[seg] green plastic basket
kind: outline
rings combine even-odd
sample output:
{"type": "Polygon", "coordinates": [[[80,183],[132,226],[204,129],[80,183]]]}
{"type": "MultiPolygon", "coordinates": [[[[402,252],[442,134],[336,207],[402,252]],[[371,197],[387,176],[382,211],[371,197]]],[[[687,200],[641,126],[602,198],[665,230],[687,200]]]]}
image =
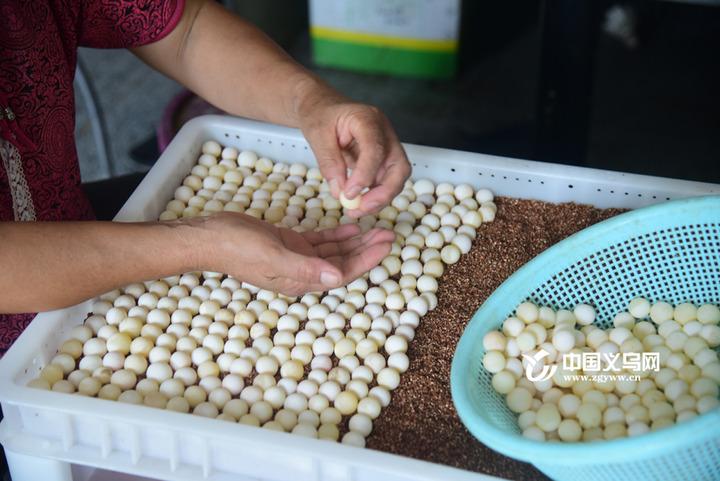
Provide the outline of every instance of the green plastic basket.
{"type": "Polygon", "coordinates": [[[632,211],[592,226],[566,239],[539,255],[507,279],[484,303],[469,322],[457,347],[451,368],[451,388],[454,403],[462,421],[476,438],[489,447],[510,457],[530,462],[551,478],[571,481],[720,480],[720,408],[667,428],[636,437],[589,443],[538,442],[522,437],[514,414],[506,407],[503,397],[491,388],[491,375],[482,368],[483,347],[482,338],[488,331],[498,328],[520,303],[526,300],[556,308],[570,308],[584,302],[594,304],[598,314],[596,324],[604,328],[611,325],[614,314],[625,309],[632,298],[642,295],[654,301],[712,303],[720,302],[720,196],[679,200],[632,211]]]}

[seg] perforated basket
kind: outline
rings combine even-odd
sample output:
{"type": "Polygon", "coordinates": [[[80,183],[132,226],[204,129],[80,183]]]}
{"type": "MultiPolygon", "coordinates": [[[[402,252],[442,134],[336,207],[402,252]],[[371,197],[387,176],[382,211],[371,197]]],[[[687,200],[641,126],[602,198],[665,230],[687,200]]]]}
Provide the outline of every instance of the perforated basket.
{"type": "Polygon", "coordinates": [[[483,336],[500,325],[522,301],[528,300],[555,308],[571,308],[580,302],[596,305],[598,327],[608,327],[616,313],[626,309],[628,302],[636,296],[645,296],[654,301],[712,303],[720,302],[720,197],[714,196],[674,201],[629,212],[587,228],[552,247],[525,265],[504,282],[485,302],[470,321],[457,347],[451,370],[452,399],[463,422],[475,437],[488,446],[508,456],[530,462],[550,477],[559,480],[634,480],[720,480],[720,407],[691,420],[637,437],[588,443],[537,442],[522,437],[514,414],[506,407],[503,397],[491,388],[491,375],[482,368],[483,336]]]}

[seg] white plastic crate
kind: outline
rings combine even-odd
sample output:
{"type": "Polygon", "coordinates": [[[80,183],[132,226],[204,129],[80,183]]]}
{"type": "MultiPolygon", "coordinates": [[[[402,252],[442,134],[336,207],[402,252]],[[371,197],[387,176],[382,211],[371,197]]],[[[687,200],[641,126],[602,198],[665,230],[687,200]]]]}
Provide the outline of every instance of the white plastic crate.
{"type": "MultiPolygon", "coordinates": [[[[74,307],[38,315],[0,362],[0,399],[5,417],[0,426],[0,441],[6,449],[14,481],[64,481],[72,479],[71,463],[167,480],[243,480],[384,481],[452,479],[473,481],[495,478],[409,458],[230,423],[146,407],[27,388],[25,384],[47,364],[70,329],[83,321],[91,306],[88,301],[74,307]]],[[[498,195],[558,202],[571,201],[603,207],[634,208],[672,199],[720,193],[720,186],[715,185],[527,161],[406,144],[416,179],[426,177],[438,182],[469,183],[476,187],[489,187],[498,195]]],[[[203,140],[214,139],[225,145],[254,150],[274,160],[315,164],[306,140],[295,130],[241,119],[208,115],[191,121],[183,128],[116,217],[120,221],[155,220],[197,160],[203,140]]]]}

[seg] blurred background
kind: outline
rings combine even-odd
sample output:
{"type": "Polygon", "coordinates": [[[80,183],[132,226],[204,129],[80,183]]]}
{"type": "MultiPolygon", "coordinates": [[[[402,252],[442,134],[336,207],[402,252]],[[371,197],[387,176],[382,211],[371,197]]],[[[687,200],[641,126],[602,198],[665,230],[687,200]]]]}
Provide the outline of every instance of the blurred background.
{"type": "MultiPolygon", "coordinates": [[[[380,107],[386,113],[405,142],[553,162],[720,183],[720,0],[638,1],[517,0],[513,2],[488,2],[452,0],[225,0],[224,4],[262,28],[295,58],[348,96],[380,107]]],[[[215,110],[140,62],[130,52],[82,49],[76,85],[77,115],[76,138],[84,183],[148,170],[179,126],[190,117],[215,110]]]]}

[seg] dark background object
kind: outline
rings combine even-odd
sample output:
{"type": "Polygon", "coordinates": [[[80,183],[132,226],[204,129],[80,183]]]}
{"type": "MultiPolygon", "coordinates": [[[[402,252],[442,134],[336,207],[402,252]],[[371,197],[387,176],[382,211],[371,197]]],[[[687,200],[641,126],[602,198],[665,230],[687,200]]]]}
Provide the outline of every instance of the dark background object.
{"type": "Polygon", "coordinates": [[[83,188],[90,202],[97,220],[109,221],[113,219],[133,192],[144,178],[145,173],[135,173],[118,176],[108,179],[85,183],[83,184],[83,188]]]}
{"type": "Polygon", "coordinates": [[[605,1],[548,0],[544,2],[540,17],[540,68],[537,95],[537,108],[535,120],[534,159],[574,164],[584,164],[586,159],[594,78],[593,73],[597,41],[604,12],[607,7],[605,1]]]}
{"type": "Polygon", "coordinates": [[[594,167],[720,183],[720,64],[717,59],[720,48],[720,7],[658,1],[637,2],[639,18],[638,47],[632,51],[614,39],[603,36],[599,39],[596,63],[587,165],[594,167]]]}

